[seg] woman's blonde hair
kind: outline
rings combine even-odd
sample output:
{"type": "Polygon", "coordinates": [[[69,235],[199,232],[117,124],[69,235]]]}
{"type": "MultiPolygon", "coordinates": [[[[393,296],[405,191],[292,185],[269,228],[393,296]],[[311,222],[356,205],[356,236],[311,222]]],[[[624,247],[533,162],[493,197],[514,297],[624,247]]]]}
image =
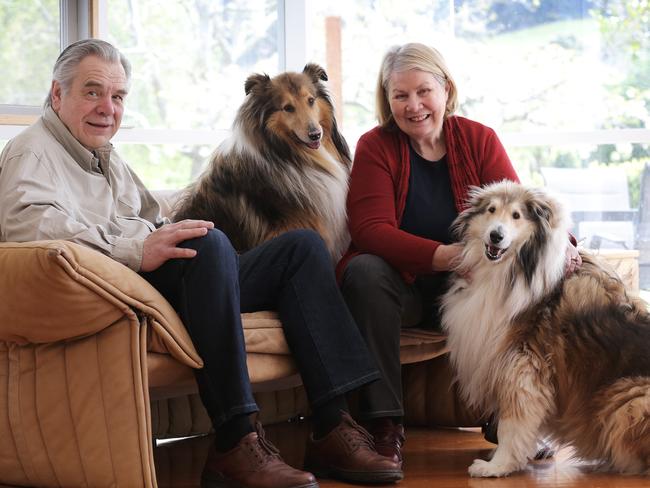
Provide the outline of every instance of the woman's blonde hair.
{"type": "Polygon", "coordinates": [[[378,122],[383,127],[389,127],[394,126],[394,122],[388,99],[388,84],[393,73],[415,69],[431,73],[438,79],[442,85],[448,87],[448,96],[445,113],[445,117],[454,113],[458,105],[456,85],[441,54],[435,49],[419,43],[408,43],[401,46],[394,46],[390,48],[383,58],[380,68],[376,91],[376,109],[378,122]]]}

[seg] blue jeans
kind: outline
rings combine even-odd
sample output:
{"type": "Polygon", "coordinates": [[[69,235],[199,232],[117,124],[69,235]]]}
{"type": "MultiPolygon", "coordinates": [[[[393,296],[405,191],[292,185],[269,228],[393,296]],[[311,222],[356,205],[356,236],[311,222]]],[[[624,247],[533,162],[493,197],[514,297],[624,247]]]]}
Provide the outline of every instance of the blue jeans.
{"type": "Polygon", "coordinates": [[[310,403],[314,407],[380,377],[375,365],[338,289],[331,260],[322,240],[315,232],[306,230],[291,231],[238,256],[227,237],[220,230],[210,230],[206,236],[184,242],[181,246],[197,249],[195,258],[169,260],[153,272],[141,273],[170,303],[180,316],[204,364],[204,368],[196,372],[200,396],[216,428],[235,415],[252,413],[258,410],[252,395],[246,363],[246,355],[240,312],[276,310],[282,323],[285,337],[300,372],[310,403]]]}

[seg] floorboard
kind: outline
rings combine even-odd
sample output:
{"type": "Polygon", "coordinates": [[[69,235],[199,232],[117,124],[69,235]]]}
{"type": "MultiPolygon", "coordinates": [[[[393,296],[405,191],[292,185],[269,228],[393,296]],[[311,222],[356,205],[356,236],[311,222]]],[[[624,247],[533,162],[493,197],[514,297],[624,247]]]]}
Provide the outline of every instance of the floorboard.
{"type": "MultiPolygon", "coordinates": [[[[474,458],[486,458],[494,445],[486,442],[476,429],[438,429],[408,428],[404,452],[405,460],[405,479],[396,485],[378,485],[402,488],[422,488],[426,487],[447,488],[498,488],[561,487],[584,488],[590,487],[607,488],[650,488],[650,478],[630,477],[598,472],[594,467],[571,458],[569,449],[562,449],[553,459],[529,463],[525,471],[506,478],[494,479],[472,479],[467,474],[467,468],[474,458]]],[[[211,438],[207,436],[168,443],[158,446],[155,451],[159,488],[195,488],[200,486],[200,474],[211,438]]],[[[285,460],[295,466],[301,466],[305,442],[309,430],[307,422],[300,421],[266,427],[267,436],[280,450],[285,460]]],[[[356,486],[330,480],[319,480],[321,488],[336,488],[356,486]]]]}

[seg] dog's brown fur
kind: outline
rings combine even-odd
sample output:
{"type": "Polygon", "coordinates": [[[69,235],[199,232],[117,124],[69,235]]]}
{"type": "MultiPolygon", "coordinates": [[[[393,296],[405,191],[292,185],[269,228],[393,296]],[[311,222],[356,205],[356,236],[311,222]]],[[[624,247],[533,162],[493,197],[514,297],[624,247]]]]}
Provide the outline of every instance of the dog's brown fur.
{"type": "Polygon", "coordinates": [[[232,136],[216,150],[207,169],[197,182],[188,188],[175,211],[175,221],[189,218],[210,220],[228,236],[236,249],[243,252],[287,230],[302,228],[314,229],[321,235],[335,260],[342,254],[349,242],[346,217],[345,201],[351,161],[348,146],[338,130],[331,100],[323,83],[328,77],[319,65],[308,64],[301,73],[287,72],[273,78],[260,74],[253,74],[245,82],[246,99],[240,108],[234,123],[232,136]]]}
{"type": "Polygon", "coordinates": [[[618,276],[589,254],[582,253],[583,264],[577,272],[565,278],[565,255],[568,244],[568,221],[560,203],[540,189],[526,188],[510,182],[503,182],[473,191],[470,207],[457,218],[456,228],[459,239],[465,244],[461,269],[470,269],[471,277],[457,275],[443,301],[443,325],[449,333],[449,344],[461,391],[468,403],[483,412],[495,413],[499,419],[498,436],[499,444],[491,461],[476,460],[470,468],[471,476],[503,476],[523,468],[534,452],[538,438],[547,436],[562,444],[572,444],[578,457],[596,461],[619,472],[650,475],[650,316],[646,303],[628,293],[618,276]]]}

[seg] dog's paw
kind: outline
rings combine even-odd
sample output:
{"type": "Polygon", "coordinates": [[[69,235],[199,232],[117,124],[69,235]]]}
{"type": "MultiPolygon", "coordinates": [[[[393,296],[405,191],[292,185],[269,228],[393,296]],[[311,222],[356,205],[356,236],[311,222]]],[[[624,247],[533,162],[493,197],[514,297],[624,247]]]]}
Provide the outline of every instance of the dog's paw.
{"type": "Polygon", "coordinates": [[[482,459],[475,459],[471,466],[467,469],[471,477],[501,477],[509,474],[514,470],[509,466],[500,464],[490,461],[489,462],[482,459]]]}

